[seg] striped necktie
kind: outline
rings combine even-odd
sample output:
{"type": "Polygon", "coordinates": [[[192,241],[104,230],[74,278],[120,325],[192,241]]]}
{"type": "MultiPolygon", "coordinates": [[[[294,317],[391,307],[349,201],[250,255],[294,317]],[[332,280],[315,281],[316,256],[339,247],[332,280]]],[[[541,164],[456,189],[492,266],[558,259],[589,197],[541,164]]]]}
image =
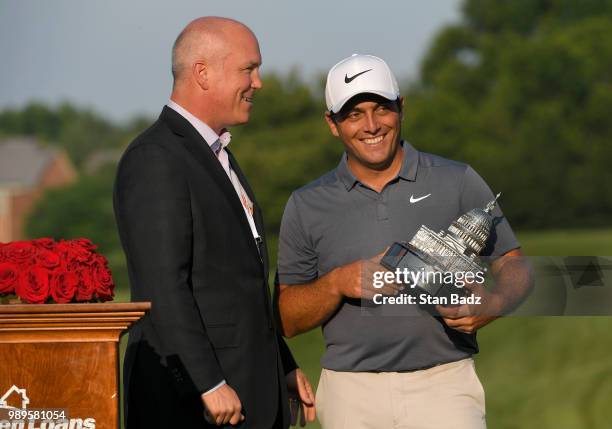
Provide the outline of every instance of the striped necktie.
{"type": "Polygon", "coordinates": [[[210,146],[217,157],[222,147],[221,143],[219,139],[218,139],[210,146]]]}

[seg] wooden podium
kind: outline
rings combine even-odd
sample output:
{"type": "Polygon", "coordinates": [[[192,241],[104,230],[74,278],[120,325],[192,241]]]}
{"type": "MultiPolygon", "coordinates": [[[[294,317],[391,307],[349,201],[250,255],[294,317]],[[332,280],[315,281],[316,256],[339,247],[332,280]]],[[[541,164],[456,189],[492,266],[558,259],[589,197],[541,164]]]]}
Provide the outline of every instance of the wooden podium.
{"type": "Polygon", "coordinates": [[[98,429],[115,429],[119,427],[119,337],[151,307],[150,303],[108,303],[97,304],[0,305],[0,407],[10,406],[30,410],[65,410],[67,419],[89,420],[83,424],[83,428],[94,426],[98,429]]]}

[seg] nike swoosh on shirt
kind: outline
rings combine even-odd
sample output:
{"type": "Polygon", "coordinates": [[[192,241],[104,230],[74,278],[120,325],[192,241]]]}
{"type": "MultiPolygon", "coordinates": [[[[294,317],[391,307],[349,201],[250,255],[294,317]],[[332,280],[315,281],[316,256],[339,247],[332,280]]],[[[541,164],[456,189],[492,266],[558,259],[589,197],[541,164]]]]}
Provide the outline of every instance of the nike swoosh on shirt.
{"type": "Polygon", "coordinates": [[[410,203],[415,203],[420,201],[430,196],[431,194],[431,193],[417,198],[415,198],[412,194],[410,198],[410,203]]]}
{"type": "Polygon", "coordinates": [[[345,74],[344,82],[347,84],[351,82],[357,77],[372,70],[373,69],[370,69],[363,71],[356,74],[350,77],[349,78],[347,74],[345,74]]]}

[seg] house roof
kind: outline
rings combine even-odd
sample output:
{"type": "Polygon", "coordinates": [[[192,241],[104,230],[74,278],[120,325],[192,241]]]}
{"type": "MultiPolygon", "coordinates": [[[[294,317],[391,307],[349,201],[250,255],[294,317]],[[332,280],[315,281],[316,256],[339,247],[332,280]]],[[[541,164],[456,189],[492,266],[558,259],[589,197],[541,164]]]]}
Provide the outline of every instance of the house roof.
{"type": "Polygon", "coordinates": [[[9,138],[0,140],[0,187],[29,187],[35,185],[44,171],[49,162],[55,157],[58,151],[50,147],[46,147],[39,144],[34,138],[9,138]]]}

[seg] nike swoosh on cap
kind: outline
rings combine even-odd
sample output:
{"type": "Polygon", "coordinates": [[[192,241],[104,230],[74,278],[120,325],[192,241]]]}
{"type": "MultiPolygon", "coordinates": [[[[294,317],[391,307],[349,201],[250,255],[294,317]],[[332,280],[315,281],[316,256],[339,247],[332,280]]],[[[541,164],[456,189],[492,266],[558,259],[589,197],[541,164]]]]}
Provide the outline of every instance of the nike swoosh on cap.
{"type": "Polygon", "coordinates": [[[415,198],[412,194],[410,198],[410,203],[415,203],[420,201],[430,196],[431,194],[431,193],[417,198],[415,198]]]}
{"type": "Polygon", "coordinates": [[[347,84],[351,82],[357,77],[372,70],[373,69],[369,69],[364,71],[363,71],[356,74],[350,77],[348,77],[348,74],[345,74],[344,82],[347,84]]]}

